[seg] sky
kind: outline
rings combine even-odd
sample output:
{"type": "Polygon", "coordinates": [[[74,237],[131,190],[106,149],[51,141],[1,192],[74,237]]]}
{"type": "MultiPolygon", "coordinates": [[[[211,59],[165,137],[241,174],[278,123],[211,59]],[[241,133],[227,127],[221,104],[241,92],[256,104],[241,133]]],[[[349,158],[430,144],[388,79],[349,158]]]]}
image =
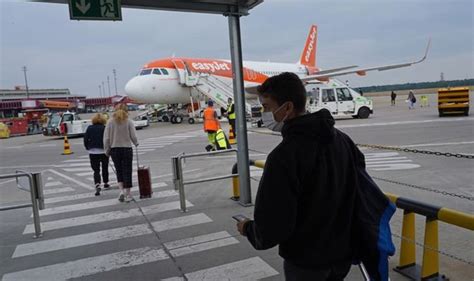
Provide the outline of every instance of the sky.
{"type": "MultiPolygon", "coordinates": [[[[371,72],[363,77],[352,75],[340,79],[349,81],[352,87],[439,80],[442,71],[446,80],[474,78],[474,0],[266,0],[250,12],[250,16],[241,17],[243,60],[296,63],[300,56],[311,24],[318,24],[317,65],[323,69],[351,65],[374,66],[411,61],[422,57],[429,38],[433,40],[427,61],[413,67],[381,72],[371,72]]],[[[171,56],[230,59],[227,17],[217,15],[171,12],[122,8],[122,22],[70,21],[68,5],[26,2],[17,0],[0,0],[0,89],[12,89],[17,85],[24,85],[23,65],[27,67],[28,88],[69,88],[74,95],[99,96],[99,85],[104,81],[107,95],[107,76],[110,76],[111,94],[115,93],[112,70],[116,68],[118,93],[124,94],[123,89],[127,81],[135,75],[143,65],[152,60],[171,56]]]]}

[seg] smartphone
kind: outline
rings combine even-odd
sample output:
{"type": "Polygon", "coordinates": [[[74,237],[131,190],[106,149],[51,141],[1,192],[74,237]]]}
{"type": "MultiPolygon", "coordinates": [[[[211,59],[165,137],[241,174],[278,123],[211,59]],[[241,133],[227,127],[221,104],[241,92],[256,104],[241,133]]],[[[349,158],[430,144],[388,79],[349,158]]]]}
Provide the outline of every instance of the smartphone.
{"type": "Polygon", "coordinates": [[[232,218],[239,222],[243,221],[247,219],[250,219],[245,216],[241,214],[239,214],[237,215],[232,216],[232,218]]]}

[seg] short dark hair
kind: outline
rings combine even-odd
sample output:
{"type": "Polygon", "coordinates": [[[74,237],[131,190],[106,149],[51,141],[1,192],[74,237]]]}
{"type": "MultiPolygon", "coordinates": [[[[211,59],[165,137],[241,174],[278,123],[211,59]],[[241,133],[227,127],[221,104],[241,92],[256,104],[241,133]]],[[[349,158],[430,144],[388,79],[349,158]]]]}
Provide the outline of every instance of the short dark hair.
{"type": "Polygon", "coordinates": [[[257,90],[259,94],[268,94],[273,99],[281,106],[284,102],[290,101],[292,102],[297,112],[302,112],[305,110],[306,102],[306,90],[303,83],[297,75],[293,73],[285,72],[278,75],[268,78],[262,85],[258,86],[257,90]]]}

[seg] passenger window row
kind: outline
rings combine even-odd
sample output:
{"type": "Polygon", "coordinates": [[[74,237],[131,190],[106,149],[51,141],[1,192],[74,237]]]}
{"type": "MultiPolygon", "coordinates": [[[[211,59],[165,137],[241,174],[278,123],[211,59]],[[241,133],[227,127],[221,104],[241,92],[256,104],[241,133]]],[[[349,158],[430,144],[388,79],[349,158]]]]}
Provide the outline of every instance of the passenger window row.
{"type": "Polygon", "coordinates": [[[169,75],[169,73],[166,69],[162,68],[161,69],[157,68],[153,69],[145,69],[141,70],[140,74],[139,74],[140,76],[152,74],[159,75],[169,75]]]}

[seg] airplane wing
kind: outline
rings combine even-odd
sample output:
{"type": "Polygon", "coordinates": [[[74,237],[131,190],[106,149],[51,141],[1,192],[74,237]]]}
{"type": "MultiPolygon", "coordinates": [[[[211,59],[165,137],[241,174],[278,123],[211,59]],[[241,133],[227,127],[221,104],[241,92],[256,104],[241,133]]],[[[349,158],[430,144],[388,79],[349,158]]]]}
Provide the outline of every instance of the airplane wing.
{"type": "MultiPolygon", "coordinates": [[[[341,76],[351,74],[356,74],[360,76],[364,76],[367,72],[376,70],[380,71],[384,71],[394,69],[406,67],[423,62],[426,58],[431,44],[431,38],[428,42],[424,55],[422,58],[416,61],[408,62],[404,63],[387,65],[374,67],[363,68],[355,69],[350,69],[355,67],[354,66],[350,66],[346,68],[342,67],[343,68],[332,69],[336,71],[332,71],[330,70],[318,72],[314,74],[301,78],[302,81],[306,83],[317,80],[320,81],[325,81],[333,77],[341,76]]],[[[257,94],[257,86],[250,86],[245,88],[245,92],[252,94],[257,94]]]]}

